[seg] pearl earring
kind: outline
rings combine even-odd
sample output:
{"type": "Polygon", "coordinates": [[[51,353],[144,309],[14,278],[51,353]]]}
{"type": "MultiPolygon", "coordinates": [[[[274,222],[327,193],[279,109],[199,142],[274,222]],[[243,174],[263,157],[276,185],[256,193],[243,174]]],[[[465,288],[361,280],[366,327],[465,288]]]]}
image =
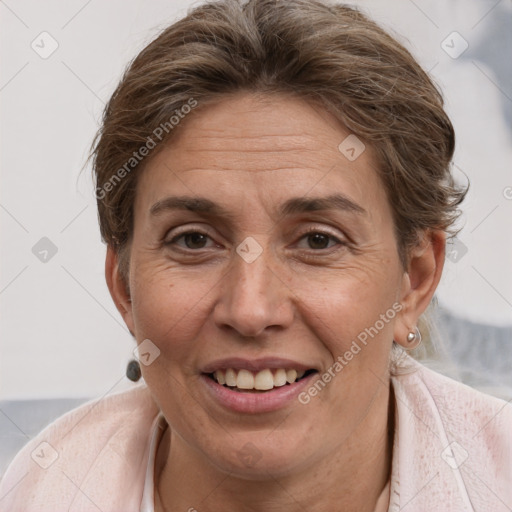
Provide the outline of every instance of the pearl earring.
{"type": "Polygon", "coordinates": [[[406,350],[411,350],[416,348],[421,344],[422,340],[421,334],[418,328],[419,327],[415,327],[415,332],[409,332],[407,336],[407,343],[406,350]]]}

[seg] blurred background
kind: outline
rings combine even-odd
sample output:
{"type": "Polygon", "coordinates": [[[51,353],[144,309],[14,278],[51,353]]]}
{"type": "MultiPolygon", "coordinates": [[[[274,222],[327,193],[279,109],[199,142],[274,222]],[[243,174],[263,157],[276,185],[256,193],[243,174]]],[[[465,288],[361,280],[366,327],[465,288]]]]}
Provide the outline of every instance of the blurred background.
{"type": "MultiPolygon", "coordinates": [[[[135,344],[110,298],[104,279],[105,248],[100,240],[90,166],[82,170],[104,106],[130,60],[164,28],[197,2],[158,0],[47,0],[1,0],[0,5],[0,128],[1,140],[0,237],[0,473],[17,449],[55,417],[81,402],[131,386],[124,373],[135,344]]],[[[458,138],[453,170],[457,183],[472,183],[459,224],[462,230],[448,250],[443,278],[437,293],[436,322],[446,350],[446,373],[493,394],[512,400],[512,154],[512,0],[363,0],[349,4],[360,7],[406,45],[441,88],[458,138]]]]}

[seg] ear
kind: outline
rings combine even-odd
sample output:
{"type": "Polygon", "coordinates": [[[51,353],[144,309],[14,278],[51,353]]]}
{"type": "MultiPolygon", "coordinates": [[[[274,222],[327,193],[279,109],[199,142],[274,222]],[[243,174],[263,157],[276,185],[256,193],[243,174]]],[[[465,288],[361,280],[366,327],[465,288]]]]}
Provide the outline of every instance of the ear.
{"type": "Polygon", "coordinates": [[[411,251],[407,271],[403,274],[400,302],[403,307],[395,323],[394,340],[407,348],[407,336],[409,332],[414,332],[419,318],[428,306],[440,281],[445,259],[446,237],[445,232],[438,230],[430,230],[425,232],[421,243],[411,251]]]}
{"type": "Polygon", "coordinates": [[[105,274],[107,285],[113,300],[117,308],[124,320],[131,334],[135,337],[134,332],[135,332],[133,319],[131,298],[127,290],[128,287],[121,275],[119,271],[119,255],[109,244],[107,251],[105,265],[105,274]]]}

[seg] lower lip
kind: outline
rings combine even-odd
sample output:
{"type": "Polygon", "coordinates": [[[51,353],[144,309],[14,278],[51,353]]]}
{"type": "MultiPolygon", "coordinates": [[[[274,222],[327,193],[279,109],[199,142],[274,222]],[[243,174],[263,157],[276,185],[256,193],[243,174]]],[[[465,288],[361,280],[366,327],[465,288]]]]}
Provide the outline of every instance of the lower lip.
{"type": "Polygon", "coordinates": [[[272,389],[268,391],[256,393],[235,391],[227,387],[221,385],[206,375],[201,375],[200,379],[204,384],[209,393],[219,403],[223,406],[233,411],[252,414],[262,413],[275,411],[281,409],[295,400],[298,401],[298,395],[308,386],[311,379],[319,374],[315,372],[297,382],[272,389]]]}

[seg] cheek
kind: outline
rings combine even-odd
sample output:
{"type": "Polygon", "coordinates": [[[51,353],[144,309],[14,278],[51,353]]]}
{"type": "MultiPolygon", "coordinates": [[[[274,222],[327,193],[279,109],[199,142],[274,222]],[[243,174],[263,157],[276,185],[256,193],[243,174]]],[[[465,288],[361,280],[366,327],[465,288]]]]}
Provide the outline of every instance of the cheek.
{"type": "Polygon", "coordinates": [[[384,378],[387,370],[389,353],[392,344],[394,320],[397,312],[393,308],[393,302],[388,300],[378,300],[376,296],[359,296],[355,294],[350,296],[342,295],[338,297],[336,303],[318,310],[310,309],[309,325],[315,325],[315,337],[319,338],[329,354],[333,364],[327,370],[343,377],[335,379],[342,389],[342,395],[360,394],[357,390],[352,389],[352,384],[360,388],[365,381],[372,376],[380,375],[384,378]],[[361,303],[358,299],[365,299],[361,303]],[[335,362],[339,363],[334,367],[335,362]]]}
{"type": "Polygon", "coordinates": [[[317,408],[318,415],[328,417],[335,423],[344,424],[349,432],[356,427],[379,391],[383,390],[383,383],[387,380],[388,362],[393,336],[393,327],[399,305],[395,300],[395,290],[388,285],[386,276],[373,275],[373,279],[355,278],[351,275],[333,281],[330,286],[323,286],[321,294],[317,294],[316,301],[310,294],[309,301],[304,304],[304,311],[308,315],[305,321],[314,331],[313,336],[319,339],[329,354],[332,364],[319,375],[319,379],[326,378],[326,387],[316,381],[318,392],[314,389],[315,383],[306,391],[317,408]]]}
{"type": "Polygon", "coordinates": [[[393,319],[397,315],[392,305],[396,303],[397,291],[397,280],[390,265],[379,265],[379,271],[372,271],[370,266],[364,266],[339,269],[330,272],[326,279],[320,281],[309,278],[302,278],[300,295],[305,303],[303,309],[308,318],[308,322],[316,325],[323,335],[318,338],[328,341],[331,348],[338,355],[348,349],[352,341],[359,335],[377,324],[377,329],[385,338],[392,329],[393,319]],[[381,315],[386,315],[383,322],[381,315]]]}
{"type": "Polygon", "coordinates": [[[183,359],[185,355],[191,353],[191,348],[209,314],[209,308],[210,296],[214,291],[217,280],[214,274],[202,272],[197,274],[189,269],[181,272],[176,269],[168,268],[164,265],[148,265],[138,265],[135,270],[137,277],[135,285],[132,289],[132,309],[136,331],[135,333],[138,341],[148,338],[156,344],[163,353],[172,354],[172,360],[178,360],[183,359]]]}

